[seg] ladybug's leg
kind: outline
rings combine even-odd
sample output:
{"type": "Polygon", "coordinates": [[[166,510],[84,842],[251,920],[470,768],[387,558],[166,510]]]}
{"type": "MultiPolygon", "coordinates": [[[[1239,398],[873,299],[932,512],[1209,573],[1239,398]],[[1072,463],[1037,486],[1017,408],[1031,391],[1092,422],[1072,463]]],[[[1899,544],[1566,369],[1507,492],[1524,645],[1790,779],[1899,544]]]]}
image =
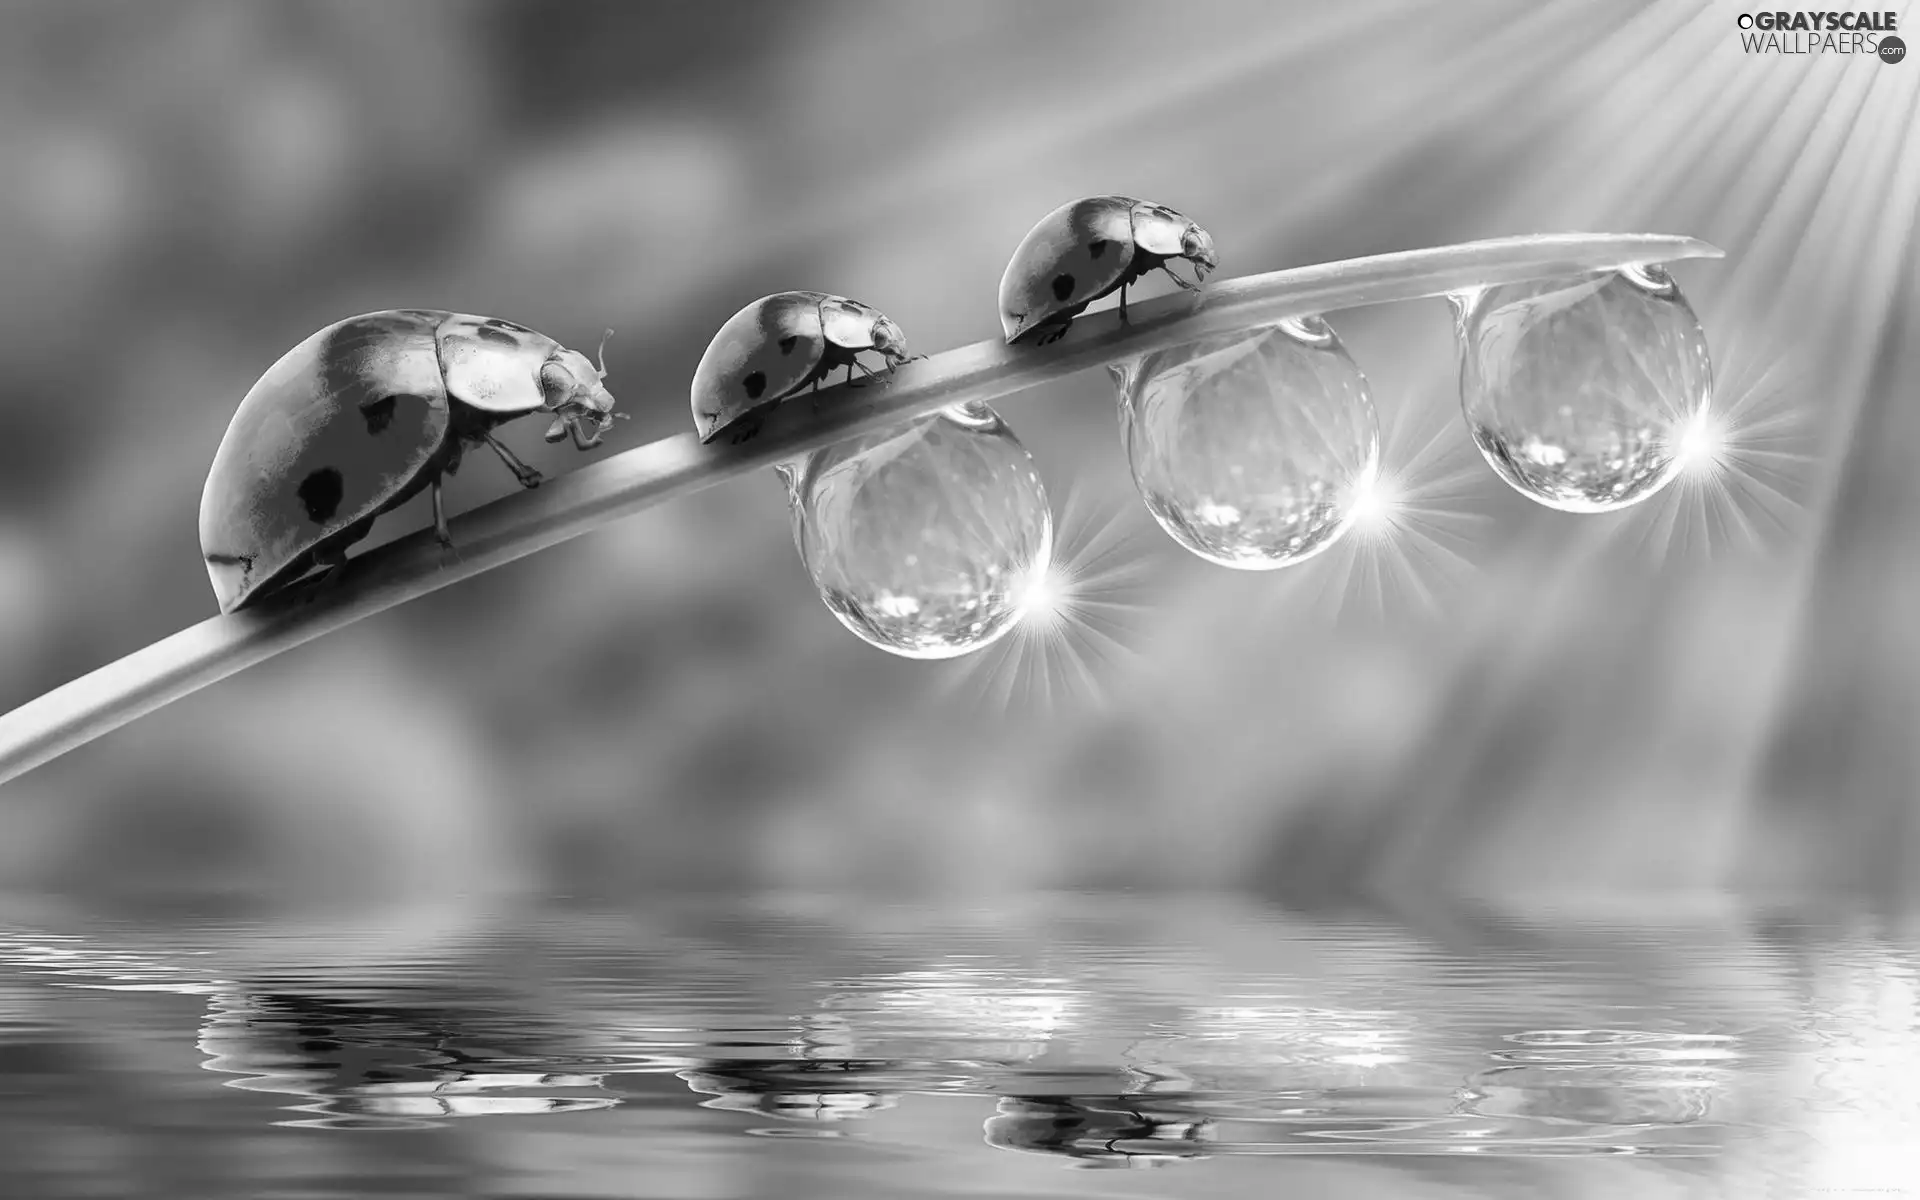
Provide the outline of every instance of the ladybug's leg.
{"type": "Polygon", "coordinates": [[[376,518],[371,516],[341,530],[309,551],[310,565],[297,582],[303,586],[310,585],[316,589],[337,587],[350,576],[343,568],[348,565],[348,549],[368,535],[376,518]]]}
{"type": "Polygon", "coordinates": [[[1085,309],[1086,305],[1082,304],[1065,311],[1051,315],[1036,326],[1034,332],[1038,334],[1034,341],[1034,345],[1046,345],[1059,341],[1067,335],[1071,328],[1074,319],[1085,309]]]}
{"type": "Polygon", "coordinates": [[[765,412],[757,414],[748,414],[735,423],[733,435],[729,439],[729,444],[737,445],[752,439],[759,433],[765,418],[765,412]]]}
{"type": "Polygon", "coordinates": [[[1123,283],[1119,290],[1119,304],[1118,309],[1120,321],[1123,325],[1130,323],[1127,308],[1127,290],[1128,284],[1123,283]]]}
{"type": "Polygon", "coordinates": [[[444,506],[441,481],[436,478],[430,486],[431,504],[434,520],[434,530],[437,539],[444,548],[453,549],[454,543],[448,525],[444,506]]]}
{"type": "Polygon", "coordinates": [[[316,584],[323,581],[329,586],[336,585],[343,579],[342,569],[347,563],[347,551],[345,543],[316,548],[313,557],[316,584]]]}
{"type": "Polygon", "coordinates": [[[1201,284],[1184,279],[1172,269],[1170,262],[1161,262],[1160,267],[1182,290],[1195,291],[1202,291],[1201,284]]]}
{"type": "Polygon", "coordinates": [[[483,434],[483,439],[497,454],[523,487],[533,488],[539,485],[543,477],[539,471],[526,465],[520,460],[501,442],[490,433],[483,434]]]}

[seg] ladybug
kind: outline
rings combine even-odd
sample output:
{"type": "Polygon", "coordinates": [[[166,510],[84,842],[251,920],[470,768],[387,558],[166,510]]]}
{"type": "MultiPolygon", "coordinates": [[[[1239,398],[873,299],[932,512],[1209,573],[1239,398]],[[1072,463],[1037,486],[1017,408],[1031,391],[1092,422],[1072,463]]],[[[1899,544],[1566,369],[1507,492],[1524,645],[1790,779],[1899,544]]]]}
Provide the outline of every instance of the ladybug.
{"type": "Polygon", "coordinates": [[[1162,268],[1182,289],[1199,291],[1199,284],[1180,277],[1167,264],[1177,257],[1193,262],[1197,279],[1218,266],[1211,236],[1184,215],[1168,207],[1123,196],[1099,196],[1068,203],[1047,215],[1028,233],[1015,252],[1000,285],[999,305],[1006,342],[1012,344],[1027,339],[1041,345],[1063,337],[1073,318],[1094,301],[1119,290],[1121,320],[1126,318],[1126,288],[1155,268],[1162,268]]]}
{"type": "Polygon", "coordinates": [[[809,386],[816,389],[829,372],[844,366],[851,384],[855,368],[873,374],[857,357],[869,349],[883,355],[891,369],[909,360],[900,326],[871,306],[839,296],[809,291],[791,291],[765,296],[743,307],[720,328],[702,356],[690,388],[695,427],[703,444],[732,428],[734,444],[753,437],[771,409],[809,386]]]}
{"type": "Polygon", "coordinates": [[[326,327],[297,345],[266,371],[243,399],[214,457],[200,508],[200,537],[206,566],[222,612],[232,612],[321,568],[343,565],[348,547],[366,536],[378,516],[431,488],[435,530],[443,545],[451,545],[441,495],[442,475],[456,472],[466,449],[485,442],[525,487],[535,487],[542,477],[494,437],[493,428],[536,411],[553,415],[546,441],[572,440],[581,451],[596,446],[612,420],[614,400],[601,384],[605,369],[538,332],[501,319],[409,308],[365,314],[326,327]]]}

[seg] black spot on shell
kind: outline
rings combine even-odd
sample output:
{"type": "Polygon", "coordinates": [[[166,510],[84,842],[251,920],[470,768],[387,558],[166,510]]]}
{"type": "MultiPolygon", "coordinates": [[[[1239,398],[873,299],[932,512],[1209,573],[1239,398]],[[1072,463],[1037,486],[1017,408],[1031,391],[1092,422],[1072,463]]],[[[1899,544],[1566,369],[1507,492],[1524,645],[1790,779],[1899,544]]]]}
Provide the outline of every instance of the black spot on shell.
{"type": "Polygon", "coordinates": [[[779,339],[778,344],[780,351],[783,355],[791,354],[795,348],[798,340],[797,335],[790,335],[779,339]]]}
{"type": "Polygon", "coordinates": [[[1100,259],[1111,245],[1107,239],[1094,239],[1088,245],[1088,251],[1091,257],[1096,260],[1100,259]]]}
{"type": "Polygon", "coordinates": [[[255,556],[250,555],[230,554],[219,552],[205,554],[205,561],[217,565],[237,565],[251,571],[255,556]]]}
{"type": "Polygon", "coordinates": [[[492,343],[510,346],[516,346],[520,344],[519,337],[513,333],[491,325],[484,324],[475,328],[475,333],[478,338],[492,343]]]}
{"type": "Polygon", "coordinates": [[[755,371],[746,376],[742,382],[749,399],[759,399],[766,389],[767,379],[763,372],[755,371]]]}
{"type": "Polygon", "coordinates": [[[1072,275],[1064,273],[1055,277],[1050,288],[1057,300],[1064,301],[1072,294],[1075,286],[1075,280],[1072,275]]]}
{"type": "Polygon", "coordinates": [[[521,334],[528,334],[534,332],[529,328],[516,323],[497,318],[489,318],[482,323],[483,327],[489,327],[521,334]]]}
{"type": "Polygon", "coordinates": [[[379,434],[389,427],[397,408],[397,397],[391,395],[361,406],[361,410],[369,435],[379,434]]]}
{"type": "Polygon", "coordinates": [[[322,468],[312,472],[301,482],[296,493],[310,520],[316,523],[321,523],[331,518],[338,509],[344,494],[343,477],[340,471],[334,468],[322,468]]]}

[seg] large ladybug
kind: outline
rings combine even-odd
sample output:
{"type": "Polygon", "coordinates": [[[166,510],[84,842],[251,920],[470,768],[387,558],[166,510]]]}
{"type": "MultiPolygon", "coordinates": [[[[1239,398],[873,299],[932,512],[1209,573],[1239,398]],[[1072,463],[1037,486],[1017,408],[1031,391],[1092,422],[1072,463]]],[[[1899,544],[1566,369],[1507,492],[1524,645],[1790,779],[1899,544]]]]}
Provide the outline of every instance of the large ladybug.
{"type": "Polygon", "coordinates": [[[850,383],[855,369],[868,370],[857,358],[864,350],[880,353],[892,367],[909,359],[900,327],[878,310],[857,301],[819,292],[789,291],[763,297],[745,306],[721,327],[702,356],[691,385],[692,414],[702,443],[731,428],[734,443],[750,439],[773,407],[809,386],[817,387],[829,372],[844,366],[850,383]]]}
{"type": "Polygon", "coordinates": [[[269,368],[243,399],[215,455],[200,504],[200,538],[208,572],[223,613],[233,611],[320,568],[337,567],[379,516],[430,487],[437,535],[450,546],[441,494],[441,476],[455,472],[466,449],[485,442],[526,487],[537,486],[541,477],[493,436],[495,427],[534,412],[553,415],[545,440],[571,438],[581,451],[596,446],[613,416],[614,400],[601,383],[605,372],[582,355],[529,328],[504,320],[435,310],[406,309],[365,314],[330,325],[300,343],[269,368]]]}
{"type": "Polygon", "coordinates": [[[1094,301],[1119,290],[1121,319],[1126,317],[1126,288],[1155,268],[1164,269],[1182,289],[1197,290],[1200,286],[1177,275],[1166,265],[1176,257],[1193,262],[1198,280],[1218,265],[1211,236],[1187,217],[1168,207],[1123,196],[1099,196],[1068,203],[1048,214],[1028,233],[1015,252],[1000,284],[999,305],[1006,341],[1010,344],[1026,340],[1042,345],[1063,336],[1074,317],[1094,301]]]}

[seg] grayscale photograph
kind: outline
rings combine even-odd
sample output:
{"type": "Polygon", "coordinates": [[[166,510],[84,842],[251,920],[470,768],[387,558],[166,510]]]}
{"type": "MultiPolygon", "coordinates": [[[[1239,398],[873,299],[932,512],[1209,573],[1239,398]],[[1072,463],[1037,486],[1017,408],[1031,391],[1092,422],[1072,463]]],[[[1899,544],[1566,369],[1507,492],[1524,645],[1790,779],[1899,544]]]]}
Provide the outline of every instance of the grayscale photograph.
{"type": "Polygon", "coordinates": [[[1920,66],[1907,61],[1920,10],[1772,11],[1716,0],[0,0],[0,1200],[1920,1200],[1920,66]]]}

